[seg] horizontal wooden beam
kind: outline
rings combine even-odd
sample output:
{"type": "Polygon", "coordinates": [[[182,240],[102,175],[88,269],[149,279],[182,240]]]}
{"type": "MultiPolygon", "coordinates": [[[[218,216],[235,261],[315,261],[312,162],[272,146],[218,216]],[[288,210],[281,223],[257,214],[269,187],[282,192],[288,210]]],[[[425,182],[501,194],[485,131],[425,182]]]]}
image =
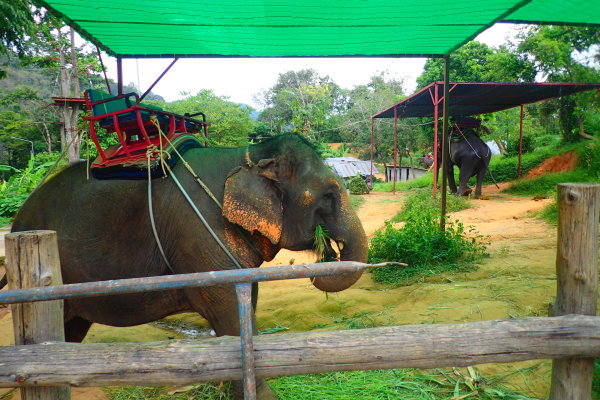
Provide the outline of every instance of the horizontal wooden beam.
{"type": "MultiPolygon", "coordinates": [[[[561,317],[487,321],[474,323],[439,325],[413,325],[341,331],[294,333],[258,336],[254,340],[256,377],[270,377],[334,371],[403,368],[431,368],[453,366],[466,366],[484,363],[501,363],[537,359],[551,359],[567,357],[600,357],[600,317],[570,315],[561,317]]],[[[204,381],[241,379],[242,375],[239,337],[221,337],[201,340],[178,340],[148,343],[104,343],[90,344],[68,343],[50,343],[11,347],[0,347],[0,387],[48,385],[98,386],[121,385],[181,385],[204,381]]]]}

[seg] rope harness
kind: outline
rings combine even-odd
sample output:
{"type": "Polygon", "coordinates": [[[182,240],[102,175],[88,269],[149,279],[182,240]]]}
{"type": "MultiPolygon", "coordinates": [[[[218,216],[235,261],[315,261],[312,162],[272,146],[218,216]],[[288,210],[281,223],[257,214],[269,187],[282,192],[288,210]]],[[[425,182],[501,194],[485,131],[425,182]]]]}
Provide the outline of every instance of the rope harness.
{"type": "MultiPolygon", "coordinates": [[[[448,148],[451,149],[451,142],[454,140],[458,140],[462,137],[473,151],[473,152],[479,159],[483,159],[482,158],[471,144],[458,125],[453,125],[460,135],[461,136],[457,136],[449,135],[448,140],[448,148]]],[[[489,174],[495,185],[498,189],[500,188],[495,179],[490,169],[488,163],[485,164],[486,169],[489,174]]],[[[491,149],[486,145],[488,152],[485,157],[491,156],[491,149]]],[[[450,159],[453,164],[458,165],[452,158],[450,151],[450,159]]]]}
{"type": "MultiPolygon", "coordinates": [[[[162,247],[156,228],[151,207],[152,203],[150,163],[150,159],[153,154],[159,157],[162,168],[166,169],[178,188],[181,192],[190,206],[213,238],[226,255],[232,261],[236,268],[241,269],[243,268],[237,260],[231,253],[210,226],[204,216],[196,206],[170,167],[165,161],[165,155],[162,149],[162,137],[171,145],[172,144],[161,128],[158,119],[152,115],[151,120],[158,130],[160,139],[159,141],[161,149],[157,152],[155,148],[148,147],[147,153],[148,165],[148,194],[152,228],[156,242],[163,258],[171,272],[175,273],[167,259],[162,247]]],[[[222,206],[210,190],[201,180],[184,158],[173,146],[174,150],[182,162],[185,167],[194,179],[217,205],[222,210],[222,206]]]]}

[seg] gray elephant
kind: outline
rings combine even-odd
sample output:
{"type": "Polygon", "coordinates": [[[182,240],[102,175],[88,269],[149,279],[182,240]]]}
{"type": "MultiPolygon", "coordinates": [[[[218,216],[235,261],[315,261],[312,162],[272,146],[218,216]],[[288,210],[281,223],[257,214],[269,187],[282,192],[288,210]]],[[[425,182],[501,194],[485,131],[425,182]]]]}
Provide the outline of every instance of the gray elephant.
{"type": "Polygon", "coordinates": [[[486,172],[488,171],[492,153],[489,147],[479,136],[473,128],[469,127],[462,128],[454,123],[452,131],[448,138],[449,157],[445,163],[446,172],[450,189],[453,194],[466,196],[472,192],[472,189],[468,187],[468,182],[471,177],[477,176],[475,194],[475,198],[480,198],[482,193],[482,185],[486,172]],[[454,166],[459,166],[459,187],[457,188],[454,175],[454,166]]]}
{"type": "MultiPolygon", "coordinates": [[[[257,145],[240,148],[200,148],[188,150],[184,157],[222,205],[222,211],[179,162],[172,170],[216,234],[243,267],[256,268],[265,260],[271,260],[281,248],[293,250],[313,250],[315,228],[320,225],[338,245],[341,260],[367,261],[367,240],[361,224],[349,203],[344,186],[322,162],[309,143],[296,135],[283,135],[257,145]]],[[[166,257],[162,257],[152,232],[148,207],[147,181],[86,179],[85,162],[64,169],[36,190],[21,208],[13,224],[13,231],[47,229],[57,231],[60,257],[64,283],[72,283],[218,270],[235,269],[233,263],[210,235],[171,178],[153,180],[153,203],[155,226],[166,257]]],[[[65,332],[67,341],[82,341],[93,322],[116,326],[128,326],[146,323],[180,312],[196,311],[206,319],[218,335],[240,335],[234,286],[213,287],[69,300],[65,300],[65,332]]],[[[330,292],[346,289],[359,279],[361,273],[315,278],[312,283],[319,289],[330,292]]],[[[265,383],[260,381],[259,398],[273,398],[273,394],[265,383]]],[[[255,308],[259,288],[255,283],[252,295],[255,308]]],[[[330,246],[329,253],[336,254],[330,246]]]]}

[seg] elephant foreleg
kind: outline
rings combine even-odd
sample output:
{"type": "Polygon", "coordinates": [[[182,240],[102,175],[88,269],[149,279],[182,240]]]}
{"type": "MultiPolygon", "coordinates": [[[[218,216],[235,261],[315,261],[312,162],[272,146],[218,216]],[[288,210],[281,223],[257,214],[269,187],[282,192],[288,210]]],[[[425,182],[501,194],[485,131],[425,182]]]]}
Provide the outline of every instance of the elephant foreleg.
{"type": "Polygon", "coordinates": [[[470,178],[473,174],[473,169],[463,165],[464,166],[460,168],[459,177],[459,181],[460,185],[457,192],[457,195],[461,195],[466,196],[471,193],[471,190],[468,186],[468,182],[470,178]]]}
{"type": "Polygon", "coordinates": [[[457,192],[457,188],[455,179],[454,174],[454,166],[450,164],[446,164],[446,169],[447,179],[450,190],[452,194],[456,194],[457,192]]]}
{"type": "MultiPolygon", "coordinates": [[[[189,301],[193,308],[205,318],[207,319],[217,336],[229,335],[230,336],[240,336],[240,325],[238,313],[236,289],[232,286],[225,286],[213,287],[202,289],[201,293],[197,290],[190,290],[186,292],[189,301]]],[[[256,379],[257,400],[276,400],[277,398],[274,392],[269,386],[264,379],[256,379]]],[[[243,386],[242,381],[232,381],[233,393],[234,400],[244,400],[243,386]]],[[[253,283],[252,298],[253,308],[256,308],[256,302],[258,294],[258,285],[253,283]]],[[[258,331],[255,316],[253,311],[252,316],[252,325],[253,335],[257,335],[258,331]]]]}
{"type": "Polygon", "coordinates": [[[475,193],[475,198],[480,198],[482,194],[482,184],[485,177],[485,175],[487,171],[487,166],[485,166],[479,170],[477,174],[477,181],[475,193]]]}

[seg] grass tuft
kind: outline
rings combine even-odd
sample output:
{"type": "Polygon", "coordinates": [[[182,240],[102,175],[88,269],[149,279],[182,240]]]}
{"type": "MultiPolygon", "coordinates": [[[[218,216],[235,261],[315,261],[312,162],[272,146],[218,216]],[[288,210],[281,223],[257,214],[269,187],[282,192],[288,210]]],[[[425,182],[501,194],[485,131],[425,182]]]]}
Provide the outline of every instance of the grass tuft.
{"type": "MultiPolygon", "coordinates": [[[[439,214],[440,212],[440,199],[434,199],[430,190],[419,190],[406,196],[402,210],[392,219],[392,222],[398,222],[405,221],[411,218],[424,213],[429,213],[433,212],[439,214]]],[[[472,207],[465,197],[459,196],[446,196],[447,202],[446,208],[447,212],[454,212],[466,209],[472,207]]]]}

